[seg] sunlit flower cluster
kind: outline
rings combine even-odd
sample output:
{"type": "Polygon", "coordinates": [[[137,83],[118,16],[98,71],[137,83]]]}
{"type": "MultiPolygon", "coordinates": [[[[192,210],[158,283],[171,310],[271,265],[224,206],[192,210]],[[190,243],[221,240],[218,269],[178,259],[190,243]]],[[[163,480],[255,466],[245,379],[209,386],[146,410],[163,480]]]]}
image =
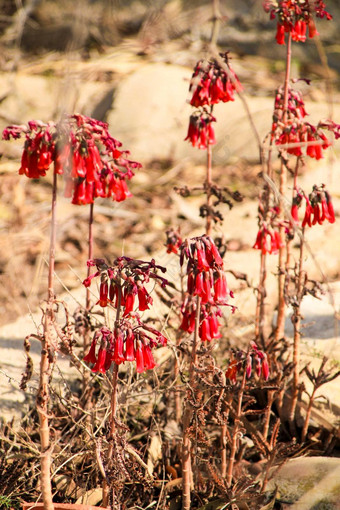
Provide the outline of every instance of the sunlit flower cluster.
{"type": "Polygon", "coordinates": [[[91,267],[96,267],[97,271],[85,279],[83,283],[85,287],[90,287],[91,283],[94,278],[100,277],[99,294],[99,299],[96,303],[104,308],[110,304],[115,308],[122,308],[124,317],[133,312],[136,302],[138,302],[138,310],[143,311],[147,310],[153,302],[152,298],[146,289],[145,285],[151,280],[158,281],[164,288],[168,281],[156,273],[160,271],[164,273],[167,270],[161,266],[155,264],[153,258],[150,263],[123,256],[116,259],[110,267],[103,259],[88,260],[87,265],[91,267]]]}
{"type": "Polygon", "coordinates": [[[280,146],[290,154],[300,157],[306,155],[317,160],[323,158],[323,150],[327,149],[332,144],[323,131],[327,130],[333,132],[336,138],[340,138],[340,126],[331,121],[320,122],[315,126],[305,120],[307,115],[301,93],[289,86],[288,93],[288,102],[287,111],[284,113],[284,98],[283,87],[280,87],[276,95],[271,135],[272,139],[276,145],[280,146]]]}
{"type": "Polygon", "coordinates": [[[199,337],[204,341],[220,337],[218,317],[221,317],[220,305],[226,305],[233,294],[228,288],[226,277],[223,267],[223,261],[214,242],[209,236],[203,235],[203,236],[191,239],[182,244],[180,260],[182,265],[187,262],[186,268],[187,280],[187,296],[183,304],[181,309],[183,317],[180,328],[190,333],[194,331],[197,303],[194,297],[199,295],[201,308],[199,327],[199,337]]]}
{"type": "Polygon", "coordinates": [[[311,193],[307,196],[300,190],[296,190],[291,209],[291,215],[295,224],[300,225],[299,214],[299,209],[304,201],[306,206],[304,216],[301,223],[302,227],[308,226],[311,227],[317,224],[323,224],[326,220],[330,223],[335,223],[335,215],[331,197],[328,191],[326,190],[324,185],[318,186],[314,185],[311,193]]]}
{"type": "Polygon", "coordinates": [[[93,364],[92,372],[97,372],[104,373],[110,369],[112,363],[119,365],[127,361],[136,362],[136,368],[138,373],[148,370],[153,369],[156,365],[152,352],[152,349],[158,345],[166,346],[167,340],[165,336],[153,328],[145,324],[136,316],[134,321],[125,319],[120,320],[113,331],[105,327],[103,327],[95,333],[88,353],[84,358],[85,362],[93,364]]]}
{"type": "Polygon", "coordinates": [[[19,173],[33,179],[44,177],[54,162],[54,173],[64,175],[66,196],[72,197],[72,203],[79,205],[92,203],[96,197],[110,197],[117,202],[122,201],[131,196],[126,181],[134,176],[134,170],[142,165],[128,159],[128,151],[121,151],[121,143],[110,135],[106,123],[78,114],[64,116],[58,123],[50,122],[46,124],[40,121],[31,121],[26,125],[7,127],[3,132],[3,138],[7,140],[11,138],[15,139],[25,136],[25,142],[19,173]]]}
{"type": "Polygon", "coordinates": [[[83,283],[85,287],[90,287],[92,280],[100,277],[98,305],[105,308],[109,305],[117,309],[117,316],[113,330],[103,327],[94,335],[89,352],[83,360],[94,365],[91,371],[105,373],[113,363],[118,365],[126,361],[136,361],[137,373],[154,368],[155,364],[152,353],[152,348],[158,344],[166,345],[166,338],[159,331],[142,321],[135,308],[135,303],[138,311],[144,311],[149,309],[153,302],[152,298],[145,286],[151,280],[160,283],[164,288],[168,281],[156,273],[167,271],[163,267],[156,265],[154,260],[147,262],[123,256],[116,259],[110,267],[103,259],[88,260],[88,266],[96,267],[97,271],[85,279],[83,283]]]}
{"type": "Polygon", "coordinates": [[[228,56],[228,52],[219,54],[219,58],[214,58],[210,60],[200,60],[195,67],[190,84],[189,90],[192,94],[190,103],[194,108],[200,108],[190,116],[189,126],[187,136],[185,139],[191,142],[193,146],[205,150],[208,146],[216,143],[214,131],[212,125],[216,120],[212,115],[213,105],[222,102],[235,101],[234,92],[242,91],[242,87],[237,76],[231,67],[228,56]],[[210,106],[210,111],[207,110],[210,106]]]}
{"type": "Polygon", "coordinates": [[[256,239],[255,243],[252,248],[256,249],[261,250],[262,253],[274,254],[278,253],[279,249],[284,246],[284,244],[281,238],[279,231],[275,229],[270,226],[263,225],[259,230],[256,239]]]}
{"type": "Polygon", "coordinates": [[[277,27],[276,40],[278,44],[285,44],[285,34],[290,33],[294,42],[306,42],[307,28],[310,39],[318,34],[315,24],[314,17],[325,18],[330,21],[332,17],[325,9],[325,3],[321,0],[265,0],[263,4],[265,11],[270,13],[270,19],[277,19],[277,27]]]}
{"type": "Polygon", "coordinates": [[[216,143],[214,131],[212,126],[212,122],[216,122],[216,119],[209,113],[205,109],[196,111],[190,116],[188,132],[185,140],[189,140],[193,146],[202,149],[206,149],[208,145],[212,145],[216,143]]]}

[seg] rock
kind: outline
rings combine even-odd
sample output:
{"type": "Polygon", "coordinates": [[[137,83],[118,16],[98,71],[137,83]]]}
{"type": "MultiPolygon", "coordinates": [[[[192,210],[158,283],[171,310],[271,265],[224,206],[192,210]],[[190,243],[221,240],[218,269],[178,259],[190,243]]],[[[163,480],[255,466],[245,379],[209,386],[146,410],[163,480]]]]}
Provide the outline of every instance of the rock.
{"type": "Polygon", "coordinates": [[[300,458],[291,459],[283,466],[270,482],[268,488],[273,490],[277,485],[279,494],[279,500],[288,505],[283,507],[292,510],[315,510],[320,509],[335,510],[339,510],[340,494],[340,459],[336,458],[322,457],[298,457],[300,458]]]}
{"type": "Polygon", "coordinates": [[[108,123],[114,128],[115,136],[131,151],[135,158],[146,161],[153,159],[178,158],[186,152],[187,142],[184,142],[191,108],[187,103],[189,81],[191,74],[189,69],[160,63],[158,64],[147,64],[133,73],[120,83],[116,96],[113,109],[108,116],[108,123]]]}

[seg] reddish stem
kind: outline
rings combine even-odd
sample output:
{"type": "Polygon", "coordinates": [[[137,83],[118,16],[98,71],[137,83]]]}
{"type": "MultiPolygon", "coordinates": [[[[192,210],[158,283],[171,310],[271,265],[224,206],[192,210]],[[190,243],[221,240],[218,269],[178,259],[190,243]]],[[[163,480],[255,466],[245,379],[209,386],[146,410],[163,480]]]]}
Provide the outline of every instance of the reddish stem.
{"type": "Polygon", "coordinates": [[[192,350],[191,350],[189,370],[189,384],[190,388],[188,391],[187,399],[183,415],[183,434],[182,457],[182,510],[190,510],[191,506],[191,492],[190,492],[192,476],[191,459],[190,451],[191,447],[191,443],[189,435],[189,429],[193,412],[191,404],[189,400],[189,395],[192,395],[195,383],[195,369],[197,353],[197,347],[199,335],[200,317],[201,305],[199,296],[197,296],[196,303],[196,310],[195,329],[192,350]]]}
{"type": "MultiPolygon", "coordinates": [[[[113,450],[113,445],[112,441],[115,434],[116,428],[117,403],[118,375],[118,366],[115,362],[114,364],[111,382],[112,386],[111,398],[110,409],[111,407],[110,420],[110,426],[109,439],[112,439],[109,443],[107,458],[109,464],[111,462],[113,450]]],[[[121,311],[122,289],[120,285],[118,285],[118,295],[116,315],[115,326],[116,331],[118,326],[121,311]]],[[[109,487],[105,479],[103,483],[102,494],[102,506],[107,508],[109,500],[109,487]]]]}
{"type": "Polygon", "coordinates": [[[303,295],[303,268],[304,246],[304,228],[302,228],[302,233],[300,243],[300,253],[298,267],[298,280],[296,294],[297,304],[294,310],[293,319],[294,330],[293,351],[293,392],[290,406],[289,419],[291,432],[295,435],[295,412],[298,399],[300,376],[300,341],[301,335],[300,331],[301,325],[301,313],[300,308],[303,295]]]}
{"type": "Polygon", "coordinates": [[[56,233],[56,216],[57,194],[57,175],[54,171],[53,176],[52,192],[51,215],[51,227],[48,274],[48,297],[44,325],[44,334],[42,344],[40,366],[39,387],[37,395],[37,410],[39,418],[39,428],[41,447],[41,488],[44,506],[45,510],[54,510],[52,498],[51,479],[51,456],[50,433],[48,418],[49,390],[50,366],[50,361],[49,357],[50,353],[51,341],[50,337],[52,317],[52,310],[54,299],[54,279],[55,257],[56,233]]]}
{"type": "Polygon", "coordinates": [[[266,268],[266,253],[262,252],[260,262],[260,276],[258,288],[256,308],[255,331],[255,336],[256,342],[260,343],[264,348],[264,324],[265,318],[264,307],[264,303],[266,295],[266,277],[267,273],[266,268]]]}
{"type": "Polygon", "coordinates": [[[242,404],[244,391],[245,387],[246,377],[246,370],[244,370],[240,389],[239,393],[237,397],[237,408],[236,413],[234,417],[234,424],[231,437],[231,448],[228,467],[227,471],[226,480],[227,486],[230,487],[232,482],[233,475],[233,471],[239,439],[239,430],[240,422],[242,415],[242,404]]]}
{"type": "Polygon", "coordinates": [[[211,209],[212,207],[212,196],[211,192],[212,182],[212,150],[211,145],[207,142],[207,167],[206,182],[207,204],[206,230],[206,234],[211,237],[212,225],[211,209]]]}
{"type": "Polygon", "coordinates": [[[229,393],[226,400],[227,404],[227,407],[223,414],[224,414],[223,418],[224,422],[221,428],[221,474],[222,478],[225,478],[227,474],[227,423],[229,416],[229,410],[232,403],[232,394],[229,393]]]}
{"type": "MultiPolygon", "coordinates": [[[[93,258],[93,223],[94,213],[93,215],[94,207],[94,203],[91,203],[90,206],[89,222],[88,237],[88,260],[94,259],[93,258]]],[[[88,312],[90,308],[90,289],[88,286],[86,289],[86,311],[88,312]]],[[[87,275],[87,277],[89,277],[91,273],[91,268],[92,267],[88,266],[87,275]]],[[[84,352],[87,347],[87,345],[84,345],[84,352]]]]}
{"type": "MultiPolygon", "coordinates": [[[[281,247],[279,250],[278,271],[278,313],[275,337],[277,341],[284,336],[285,310],[284,290],[285,276],[285,247],[281,247]]],[[[286,69],[284,86],[283,109],[283,124],[286,126],[288,109],[288,92],[290,75],[291,59],[291,43],[292,39],[290,31],[289,33],[287,42],[286,61],[286,69]]],[[[280,185],[279,187],[281,204],[280,211],[280,217],[284,219],[284,199],[286,191],[287,175],[287,171],[283,160],[281,157],[280,180],[280,185]]],[[[285,239],[285,228],[283,224],[279,228],[281,239],[285,239]]]]}
{"type": "Polygon", "coordinates": [[[301,435],[301,440],[302,444],[305,441],[307,434],[312,410],[315,398],[315,396],[317,388],[315,386],[310,397],[306,413],[305,421],[301,435]]]}

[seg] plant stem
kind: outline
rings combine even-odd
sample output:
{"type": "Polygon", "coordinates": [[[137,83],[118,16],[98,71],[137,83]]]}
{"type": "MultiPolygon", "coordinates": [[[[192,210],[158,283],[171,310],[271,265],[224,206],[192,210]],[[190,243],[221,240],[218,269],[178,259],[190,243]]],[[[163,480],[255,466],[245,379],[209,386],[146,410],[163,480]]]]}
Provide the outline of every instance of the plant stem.
{"type": "Polygon", "coordinates": [[[211,192],[212,182],[212,149],[210,144],[207,144],[207,167],[206,182],[207,204],[206,230],[206,234],[211,237],[212,225],[212,218],[211,214],[212,202],[212,196],[211,192]]]}
{"type": "Polygon", "coordinates": [[[238,434],[240,422],[242,414],[242,404],[244,391],[245,387],[246,377],[246,370],[244,370],[240,389],[239,393],[237,397],[237,408],[236,413],[234,417],[234,424],[231,436],[231,448],[228,466],[226,478],[226,482],[228,487],[230,487],[232,482],[233,475],[233,471],[238,443],[239,439],[238,434]]]}
{"type": "Polygon", "coordinates": [[[42,344],[40,366],[39,387],[37,395],[37,410],[39,418],[39,429],[41,448],[41,488],[44,506],[44,510],[54,510],[52,498],[51,479],[51,457],[50,434],[48,418],[50,366],[51,332],[52,310],[54,299],[54,279],[55,257],[56,233],[56,216],[57,194],[57,175],[54,171],[53,176],[52,192],[51,215],[51,227],[49,256],[48,279],[48,296],[44,324],[44,334],[42,344]]]}
{"type": "Polygon", "coordinates": [[[303,443],[305,440],[307,435],[310,419],[312,409],[314,402],[315,396],[317,389],[315,386],[311,395],[309,399],[308,407],[307,408],[305,420],[303,428],[301,435],[301,442],[303,443]]]}
{"type": "Polygon", "coordinates": [[[301,335],[300,331],[301,325],[301,315],[300,308],[303,295],[303,275],[304,277],[303,268],[304,246],[304,227],[302,231],[300,243],[300,253],[298,265],[298,278],[296,294],[296,302],[297,300],[292,319],[294,327],[293,354],[293,390],[291,403],[290,405],[289,420],[291,432],[295,435],[295,424],[294,420],[299,391],[300,369],[300,339],[301,335]]]}
{"type": "Polygon", "coordinates": [[[265,411],[264,419],[263,432],[263,436],[264,440],[267,440],[269,429],[271,412],[274,399],[275,391],[273,390],[268,390],[267,393],[267,405],[265,411]]]}
{"type": "MultiPolygon", "coordinates": [[[[110,420],[109,445],[108,449],[107,460],[108,464],[111,462],[113,450],[113,438],[115,434],[116,428],[117,402],[118,376],[118,370],[119,366],[115,363],[114,364],[111,381],[112,387],[110,409],[111,407],[110,420]]],[[[115,330],[117,331],[121,310],[122,293],[122,289],[120,285],[118,285],[118,294],[116,315],[115,326],[115,330]]],[[[109,500],[109,488],[108,484],[105,479],[103,483],[102,494],[102,506],[107,508],[109,500]]]]}
{"type": "MultiPolygon", "coordinates": [[[[93,215],[94,207],[94,203],[91,203],[90,206],[89,222],[88,239],[88,260],[94,259],[93,258],[93,223],[94,213],[93,215]]],[[[88,312],[90,308],[90,289],[88,286],[86,289],[86,311],[88,312]]],[[[87,275],[87,277],[89,277],[91,273],[91,268],[92,267],[88,266],[87,275]]],[[[87,340],[84,336],[84,352],[87,347],[88,347],[85,343],[86,339],[87,340]]]]}
{"type": "Polygon", "coordinates": [[[258,343],[264,348],[264,324],[265,318],[264,307],[264,303],[266,295],[266,285],[265,287],[267,271],[266,270],[266,253],[261,252],[260,267],[260,275],[258,289],[256,307],[255,332],[255,338],[258,343]]]}
{"type": "Polygon", "coordinates": [[[212,29],[211,40],[210,38],[211,45],[216,45],[220,26],[221,16],[219,5],[219,0],[213,0],[213,25],[212,29]]]}
{"type": "Polygon", "coordinates": [[[191,459],[190,451],[191,447],[191,443],[189,435],[189,429],[193,413],[192,406],[189,399],[190,394],[192,399],[195,383],[195,369],[197,353],[197,347],[199,335],[201,304],[200,297],[197,295],[196,304],[196,310],[195,327],[193,343],[190,357],[189,374],[189,388],[187,394],[187,399],[183,415],[183,433],[182,456],[182,510],[190,510],[191,504],[191,494],[190,492],[192,476],[191,459]]]}
{"type": "Polygon", "coordinates": [[[225,411],[224,412],[224,422],[221,428],[221,474],[222,478],[225,478],[227,474],[227,423],[229,416],[229,411],[232,401],[232,394],[228,393],[226,401],[227,402],[227,406],[225,411]]]}
{"type": "MultiPolygon", "coordinates": [[[[280,339],[284,336],[285,308],[284,292],[285,274],[285,247],[281,247],[279,250],[278,271],[278,313],[275,337],[276,341],[280,339]]],[[[286,126],[288,109],[288,101],[291,58],[291,33],[289,32],[287,41],[286,62],[286,67],[284,87],[283,108],[283,124],[286,126]]],[[[281,203],[280,212],[280,217],[284,218],[284,199],[286,191],[287,175],[287,171],[283,160],[281,157],[280,180],[280,187],[279,185],[281,203]]],[[[279,230],[281,239],[285,239],[285,228],[283,224],[281,224],[279,230]]]]}

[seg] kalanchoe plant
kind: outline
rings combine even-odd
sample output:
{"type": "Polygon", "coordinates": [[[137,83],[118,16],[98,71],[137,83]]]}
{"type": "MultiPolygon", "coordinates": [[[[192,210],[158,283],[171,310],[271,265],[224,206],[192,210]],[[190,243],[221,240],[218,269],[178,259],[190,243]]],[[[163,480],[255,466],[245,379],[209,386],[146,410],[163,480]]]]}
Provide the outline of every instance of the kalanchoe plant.
{"type": "MultiPolygon", "coordinates": [[[[107,455],[107,469],[110,470],[112,466],[113,442],[116,429],[118,369],[121,364],[130,361],[135,361],[137,372],[141,373],[154,368],[156,364],[153,357],[152,350],[157,345],[166,345],[167,341],[164,335],[156,329],[145,323],[134,309],[135,300],[139,311],[148,310],[152,304],[152,298],[145,286],[151,281],[158,282],[163,288],[168,284],[167,280],[157,273],[167,271],[164,267],[157,265],[153,259],[149,262],[134,259],[123,256],[115,259],[110,266],[104,259],[94,259],[88,261],[88,266],[96,268],[96,272],[87,277],[83,283],[86,288],[90,287],[93,279],[99,278],[99,299],[97,304],[103,308],[111,307],[116,309],[116,314],[114,328],[102,327],[94,334],[89,351],[84,358],[84,361],[93,365],[92,372],[104,374],[112,371],[111,382],[112,391],[111,396],[111,411],[109,433],[109,447],[107,455]]],[[[109,481],[105,480],[103,486],[103,505],[107,507],[109,499],[109,488],[113,494],[115,489],[109,481]]]]}
{"type": "Polygon", "coordinates": [[[266,270],[266,255],[279,250],[278,265],[278,312],[274,338],[276,343],[284,337],[286,304],[290,303],[293,308],[292,320],[294,329],[293,348],[293,364],[292,397],[290,403],[289,422],[292,435],[296,435],[295,422],[295,411],[299,394],[301,317],[300,308],[302,300],[306,292],[306,284],[308,276],[304,268],[304,238],[306,228],[327,221],[332,223],[336,220],[330,195],[324,186],[314,186],[311,194],[307,196],[300,188],[298,182],[299,172],[307,156],[316,160],[323,158],[325,150],[331,146],[331,141],[326,135],[327,131],[333,133],[335,139],[340,138],[340,127],[334,121],[321,121],[315,125],[308,121],[302,94],[291,86],[291,81],[297,82],[290,77],[291,67],[292,41],[305,42],[308,28],[310,39],[316,35],[315,17],[331,19],[331,15],[326,11],[324,2],[317,0],[269,0],[262,3],[272,19],[277,19],[277,28],[276,41],[280,44],[286,44],[286,60],[284,85],[278,89],[276,94],[267,160],[267,168],[264,176],[265,184],[259,207],[259,216],[260,230],[254,248],[261,249],[261,260],[260,279],[256,315],[256,340],[260,340],[265,346],[263,331],[266,270]],[[286,214],[287,170],[293,175],[291,213],[286,214]],[[272,166],[272,152],[274,147],[278,149],[280,160],[280,169],[279,184],[276,188],[275,175],[272,166]],[[299,255],[297,263],[292,268],[292,241],[297,233],[299,238],[299,255]],[[278,213],[274,225],[269,222],[272,198],[274,194],[278,213]],[[269,227],[277,226],[281,242],[275,243],[275,236],[269,227]],[[288,291],[290,284],[294,283],[294,301],[290,300],[288,291]],[[306,206],[304,216],[299,219],[299,209],[305,202],[306,206]]]}
{"type": "Polygon", "coordinates": [[[263,4],[265,11],[270,13],[270,19],[277,19],[277,29],[276,40],[278,44],[285,44],[285,34],[290,33],[294,42],[305,42],[306,39],[307,27],[309,38],[312,38],[318,34],[315,24],[314,17],[325,18],[330,21],[332,17],[325,9],[325,3],[321,0],[265,0],[263,4]]]}
{"type": "Polygon", "coordinates": [[[190,428],[193,415],[192,401],[190,395],[195,393],[197,383],[195,371],[196,367],[198,343],[199,339],[203,342],[220,338],[221,334],[219,330],[220,326],[217,318],[221,315],[220,306],[227,305],[230,298],[234,295],[228,288],[224,268],[223,260],[214,242],[210,236],[204,235],[184,241],[180,249],[180,264],[186,268],[187,282],[187,295],[181,309],[183,317],[180,328],[194,334],[189,359],[189,388],[183,415],[183,435],[182,458],[183,485],[182,504],[183,510],[188,510],[191,504],[190,487],[192,475],[191,466],[191,447],[190,428]]]}
{"type": "MultiPolygon", "coordinates": [[[[224,196],[223,190],[213,183],[212,178],[212,147],[216,142],[214,130],[212,124],[216,119],[213,115],[213,111],[214,105],[222,102],[226,103],[235,99],[234,92],[240,92],[242,87],[237,76],[230,65],[230,59],[227,52],[218,54],[209,60],[200,60],[196,65],[190,83],[189,91],[191,95],[190,104],[197,109],[190,117],[188,130],[186,138],[193,146],[207,151],[207,165],[206,180],[202,188],[194,188],[204,192],[207,198],[206,203],[200,209],[200,215],[206,218],[206,234],[211,236],[212,222],[221,222],[222,218],[221,214],[216,207],[221,202],[227,201],[224,196]],[[213,198],[214,194],[218,199],[213,205],[213,198]]],[[[190,194],[191,190],[184,188],[178,188],[176,192],[190,194]]]]}
{"type": "MultiPolygon", "coordinates": [[[[72,203],[77,205],[90,204],[89,227],[89,258],[93,257],[92,251],[93,239],[92,233],[93,211],[93,202],[96,197],[109,197],[118,202],[124,200],[131,195],[125,182],[134,175],[133,170],[140,167],[139,163],[129,160],[127,151],[121,151],[121,143],[109,134],[107,124],[79,114],[64,115],[59,122],[30,121],[27,125],[9,125],[3,132],[3,140],[25,138],[19,173],[33,179],[44,178],[53,165],[53,174],[51,216],[51,232],[48,271],[48,292],[47,309],[44,315],[44,333],[41,338],[42,345],[39,388],[37,396],[37,407],[40,423],[41,455],[41,484],[44,506],[48,510],[53,508],[50,474],[51,452],[49,434],[49,384],[52,359],[49,353],[54,342],[51,335],[53,319],[53,307],[56,303],[54,291],[54,276],[56,233],[57,177],[62,174],[65,185],[65,195],[72,198],[72,203]]],[[[86,310],[90,308],[89,292],[87,293],[86,310]]],[[[86,344],[87,331],[84,331],[84,348],[86,344]]]]}

